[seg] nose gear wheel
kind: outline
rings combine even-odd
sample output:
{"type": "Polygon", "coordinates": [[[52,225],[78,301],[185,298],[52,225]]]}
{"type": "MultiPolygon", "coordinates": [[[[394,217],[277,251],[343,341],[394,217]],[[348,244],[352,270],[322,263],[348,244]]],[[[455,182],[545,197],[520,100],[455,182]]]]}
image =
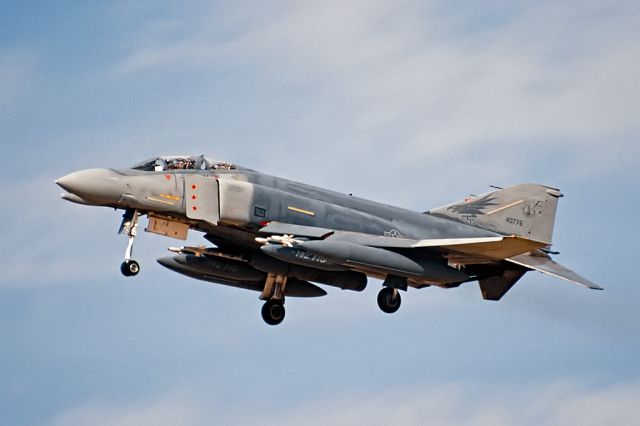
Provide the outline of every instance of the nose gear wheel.
{"type": "Polygon", "coordinates": [[[140,267],[137,261],[133,260],[128,260],[130,261],[125,261],[122,263],[120,268],[123,275],[128,277],[130,276],[134,276],[138,274],[140,270],[140,267]]]}

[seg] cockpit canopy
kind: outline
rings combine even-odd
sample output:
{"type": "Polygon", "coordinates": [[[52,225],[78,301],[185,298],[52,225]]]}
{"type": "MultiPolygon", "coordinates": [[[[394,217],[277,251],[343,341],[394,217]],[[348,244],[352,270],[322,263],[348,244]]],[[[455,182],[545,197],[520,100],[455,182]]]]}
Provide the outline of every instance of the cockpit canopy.
{"type": "Polygon", "coordinates": [[[223,161],[215,160],[202,156],[167,156],[155,157],[136,164],[130,168],[143,171],[158,171],[160,172],[168,170],[229,170],[236,169],[236,165],[223,161]]]}

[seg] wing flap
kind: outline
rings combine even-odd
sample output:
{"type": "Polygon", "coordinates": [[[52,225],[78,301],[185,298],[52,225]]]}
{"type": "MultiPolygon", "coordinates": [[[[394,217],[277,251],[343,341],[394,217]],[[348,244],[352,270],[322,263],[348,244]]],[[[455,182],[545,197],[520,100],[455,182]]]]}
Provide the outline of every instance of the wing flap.
{"type": "Polygon", "coordinates": [[[550,257],[534,256],[524,254],[505,259],[510,262],[522,266],[574,283],[596,290],[603,290],[603,288],[565,267],[555,262],[550,257]]]}

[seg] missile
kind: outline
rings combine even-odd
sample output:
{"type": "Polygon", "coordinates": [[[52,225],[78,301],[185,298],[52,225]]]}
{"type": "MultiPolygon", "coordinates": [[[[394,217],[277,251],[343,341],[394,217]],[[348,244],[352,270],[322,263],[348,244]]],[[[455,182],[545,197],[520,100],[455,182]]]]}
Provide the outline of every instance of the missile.
{"type": "Polygon", "coordinates": [[[285,247],[292,247],[300,242],[300,240],[295,239],[293,235],[289,235],[285,234],[280,236],[279,235],[275,235],[264,238],[265,237],[255,237],[255,241],[261,244],[269,244],[273,243],[275,244],[279,244],[285,247]]]}
{"type": "Polygon", "coordinates": [[[460,270],[450,267],[446,264],[425,256],[418,257],[414,256],[410,257],[389,250],[361,245],[343,241],[314,240],[300,242],[299,247],[311,253],[339,264],[347,266],[356,267],[377,272],[405,277],[417,277],[436,282],[452,283],[465,281],[470,277],[460,270]]]}

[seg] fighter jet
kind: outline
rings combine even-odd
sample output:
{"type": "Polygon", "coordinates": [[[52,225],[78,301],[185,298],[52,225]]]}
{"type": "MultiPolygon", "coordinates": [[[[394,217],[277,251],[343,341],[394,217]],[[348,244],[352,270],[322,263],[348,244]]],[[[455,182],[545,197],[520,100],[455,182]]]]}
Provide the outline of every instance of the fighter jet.
{"type": "Polygon", "coordinates": [[[563,195],[558,189],[538,184],[521,184],[483,194],[424,212],[417,212],[356,197],[269,175],[228,162],[202,156],[159,156],[124,169],[99,168],[77,171],[55,180],[65,191],[61,198],[82,205],[101,206],[125,210],[119,232],[129,237],[120,272],[129,277],[139,274],[140,264],[131,257],[140,217],[148,216],[146,231],[185,241],[190,230],[201,232],[213,246],[171,247],[175,255],[157,259],[162,266],[192,278],[259,292],[263,301],[262,316],[267,325],[281,324],[285,316],[284,302],[286,297],[320,297],[328,293],[316,284],[362,292],[369,276],[383,281],[377,300],[379,307],[385,313],[395,313],[401,305],[401,292],[432,286],[451,288],[477,280],[483,299],[499,301],[527,271],[537,271],[593,289],[602,288],[553,261],[551,247],[557,203],[563,195]]]}

